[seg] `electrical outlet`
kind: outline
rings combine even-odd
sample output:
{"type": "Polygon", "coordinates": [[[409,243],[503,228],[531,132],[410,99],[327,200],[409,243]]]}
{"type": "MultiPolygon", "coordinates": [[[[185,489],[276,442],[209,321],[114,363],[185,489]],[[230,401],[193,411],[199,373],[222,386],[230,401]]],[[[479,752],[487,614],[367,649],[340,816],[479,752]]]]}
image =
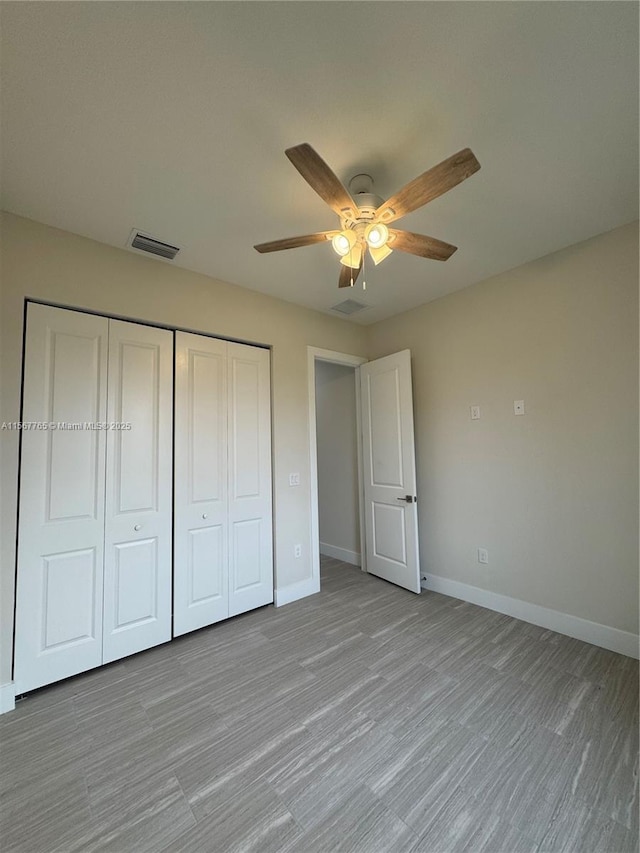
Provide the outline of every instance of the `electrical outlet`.
{"type": "Polygon", "coordinates": [[[514,413],[517,417],[525,414],[525,405],[524,400],[518,400],[514,402],[514,413]]]}
{"type": "Polygon", "coordinates": [[[289,485],[292,486],[299,486],[300,484],[300,474],[296,472],[297,473],[290,473],[289,476],[289,485]]]}
{"type": "Polygon", "coordinates": [[[296,558],[300,558],[302,554],[302,548],[301,544],[298,544],[294,545],[294,557],[296,558]]]}
{"type": "Polygon", "coordinates": [[[477,559],[480,564],[488,564],[489,560],[488,553],[487,549],[482,548],[478,548],[477,553],[477,559]]]}
{"type": "Polygon", "coordinates": [[[478,406],[471,406],[470,409],[470,415],[472,420],[480,419],[480,407],[478,406]]]}

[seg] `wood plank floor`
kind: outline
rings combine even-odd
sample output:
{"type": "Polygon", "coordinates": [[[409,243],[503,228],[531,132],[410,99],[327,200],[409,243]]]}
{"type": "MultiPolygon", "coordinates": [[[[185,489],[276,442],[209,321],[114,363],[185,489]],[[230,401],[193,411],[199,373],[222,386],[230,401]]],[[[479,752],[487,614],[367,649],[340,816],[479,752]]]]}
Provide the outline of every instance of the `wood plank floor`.
{"type": "Polygon", "coordinates": [[[440,594],[413,595],[337,561],[323,558],[322,593],[279,609],[264,608],[33,694],[0,719],[2,813],[0,831],[2,853],[50,853],[54,851],[174,851],[178,853],[278,853],[487,851],[491,853],[625,853],[638,850],[638,662],[440,594]]]}

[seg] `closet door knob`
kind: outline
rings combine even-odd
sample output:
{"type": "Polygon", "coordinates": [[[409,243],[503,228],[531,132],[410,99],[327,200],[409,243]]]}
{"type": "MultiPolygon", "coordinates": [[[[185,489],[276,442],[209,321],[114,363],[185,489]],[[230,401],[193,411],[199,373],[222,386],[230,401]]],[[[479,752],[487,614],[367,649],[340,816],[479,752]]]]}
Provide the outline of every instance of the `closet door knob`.
{"type": "Polygon", "coordinates": [[[139,524],[134,525],[134,531],[139,531],[141,529],[141,525],[139,524]]]}
{"type": "Polygon", "coordinates": [[[202,516],[203,519],[207,519],[208,516],[207,513],[203,513],[202,516]]]}

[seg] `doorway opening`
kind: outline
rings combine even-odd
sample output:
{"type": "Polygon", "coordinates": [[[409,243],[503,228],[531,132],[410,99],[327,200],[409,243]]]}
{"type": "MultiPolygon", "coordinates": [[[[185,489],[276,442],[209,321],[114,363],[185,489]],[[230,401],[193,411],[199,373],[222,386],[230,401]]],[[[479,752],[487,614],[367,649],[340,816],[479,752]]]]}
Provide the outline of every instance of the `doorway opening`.
{"type": "Polygon", "coordinates": [[[311,522],[312,571],[319,589],[321,581],[321,559],[326,563],[336,560],[365,569],[364,534],[362,519],[360,420],[360,405],[358,379],[358,368],[366,359],[330,351],[309,348],[309,387],[310,459],[312,503],[311,522]]]}
{"type": "MultiPolygon", "coordinates": [[[[316,383],[328,386],[335,380],[355,388],[356,453],[358,478],[358,507],[356,515],[359,522],[360,560],[362,570],[416,593],[421,591],[419,554],[411,357],[408,349],[370,361],[334,352],[309,348],[308,363],[310,448],[312,593],[320,591],[320,530],[316,383]],[[318,372],[319,361],[351,368],[356,376],[351,384],[349,372],[318,372]]],[[[339,427],[329,422],[328,429],[335,433],[333,449],[322,461],[323,473],[329,495],[335,494],[330,474],[339,470],[331,456],[340,440],[340,428],[346,433],[348,420],[339,425],[344,414],[332,390],[333,407],[329,404],[325,420],[335,420],[339,427]]],[[[326,541],[331,535],[323,530],[323,551],[337,543],[326,541]]],[[[351,547],[336,545],[348,556],[351,547]]],[[[352,525],[350,532],[352,547],[354,533],[352,525]]],[[[322,514],[329,520],[331,511],[322,514]]]]}

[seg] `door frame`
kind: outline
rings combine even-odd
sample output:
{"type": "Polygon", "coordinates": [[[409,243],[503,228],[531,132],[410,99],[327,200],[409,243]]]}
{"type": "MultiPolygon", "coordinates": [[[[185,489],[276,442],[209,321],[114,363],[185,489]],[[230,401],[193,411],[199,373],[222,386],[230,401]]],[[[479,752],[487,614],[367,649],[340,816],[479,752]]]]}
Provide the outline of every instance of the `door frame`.
{"type": "Polygon", "coordinates": [[[315,347],[307,346],[309,431],[309,447],[310,457],[309,461],[311,501],[310,522],[311,563],[313,592],[320,592],[320,558],[317,455],[316,398],[316,361],[354,367],[355,383],[357,461],[358,477],[358,507],[360,527],[360,540],[361,570],[366,572],[366,561],[362,464],[361,405],[359,366],[368,362],[366,358],[315,347]]]}

